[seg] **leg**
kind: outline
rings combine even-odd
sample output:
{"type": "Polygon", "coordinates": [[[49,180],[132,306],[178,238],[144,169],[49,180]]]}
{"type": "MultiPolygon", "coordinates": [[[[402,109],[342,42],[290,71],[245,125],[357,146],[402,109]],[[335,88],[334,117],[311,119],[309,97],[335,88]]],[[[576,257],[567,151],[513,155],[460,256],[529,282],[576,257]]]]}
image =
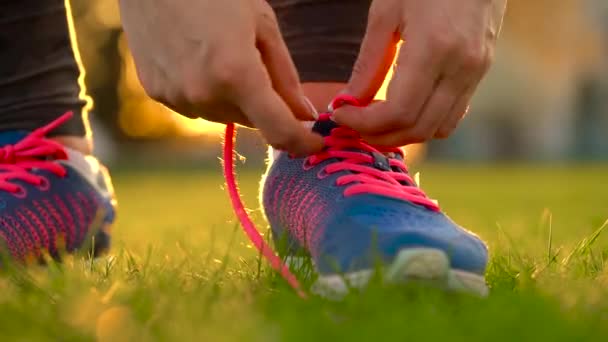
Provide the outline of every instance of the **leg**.
{"type": "Polygon", "coordinates": [[[0,4],[0,43],[2,50],[0,57],[0,203],[0,242],[1,252],[6,252],[19,261],[43,260],[46,254],[58,259],[62,251],[74,252],[93,241],[94,255],[108,247],[110,226],[114,219],[114,201],[112,187],[104,168],[93,156],[87,156],[91,151],[90,133],[86,117],[91,104],[84,91],[82,69],[74,38],[70,9],[66,0],[24,0],[0,4]],[[73,112],[72,117],[64,116],[64,112],[73,112]]]}
{"type": "Polygon", "coordinates": [[[297,0],[270,0],[277,15],[282,32],[297,68],[306,94],[318,111],[324,111],[331,100],[344,86],[348,79],[360,48],[366,25],[367,16],[371,0],[337,1],[297,0]]]}

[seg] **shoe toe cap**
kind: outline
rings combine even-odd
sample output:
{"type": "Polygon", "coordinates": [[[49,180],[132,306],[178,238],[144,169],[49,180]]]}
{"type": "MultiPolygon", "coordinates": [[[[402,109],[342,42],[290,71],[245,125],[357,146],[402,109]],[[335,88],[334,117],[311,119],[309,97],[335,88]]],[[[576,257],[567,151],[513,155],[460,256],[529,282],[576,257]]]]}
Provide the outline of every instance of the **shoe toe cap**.
{"type": "Polygon", "coordinates": [[[488,254],[487,247],[479,237],[457,225],[443,213],[431,211],[425,208],[405,202],[377,196],[359,196],[347,200],[342,207],[343,210],[334,217],[325,229],[313,253],[319,270],[323,273],[330,273],[351,271],[373,267],[379,261],[390,263],[400,250],[408,248],[433,248],[441,250],[448,256],[452,268],[483,275],[487,264],[488,254]]]}

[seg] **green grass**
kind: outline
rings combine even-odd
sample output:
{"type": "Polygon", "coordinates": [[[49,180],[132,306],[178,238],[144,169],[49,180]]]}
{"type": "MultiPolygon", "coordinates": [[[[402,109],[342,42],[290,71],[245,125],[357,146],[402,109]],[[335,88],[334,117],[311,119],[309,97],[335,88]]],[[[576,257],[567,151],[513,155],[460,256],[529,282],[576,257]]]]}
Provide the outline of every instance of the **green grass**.
{"type": "MultiPolygon", "coordinates": [[[[424,165],[420,168],[422,185],[454,219],[480,234],[490,245],[492,258],[487,277],[492,292],[488,299],[480,299],[464,295],[445,294],[431,289],[383,286],[375,283],[364,293],[351,295],[339,303],[313,297],[303,301],[259,258],[242,233],[232,214],[219,171],[181,170],[124,171],[115,173],[114,178],[120,204],[119,219],[114,231],[114,246],[111,256],[93,263],[85,257],[73,257],[61,265],[10,272],[0,278],[0,341],[72,340],[129,341],[212,341],[235,340],[272,341],[379,340],[499,341],[542,340],[559,341],[608,340],[608,271],[605,267],[608,254],[608,237],[599,230],[608,216],[608,165],[584,166],[491,166],[424,165]]],[[[241,188],[249,208],[257,208],[258,173],[250,170],[240,174],[241,188]]],[[[258,210],[251,212],[260,227],[267,229],[258,210]]]]}

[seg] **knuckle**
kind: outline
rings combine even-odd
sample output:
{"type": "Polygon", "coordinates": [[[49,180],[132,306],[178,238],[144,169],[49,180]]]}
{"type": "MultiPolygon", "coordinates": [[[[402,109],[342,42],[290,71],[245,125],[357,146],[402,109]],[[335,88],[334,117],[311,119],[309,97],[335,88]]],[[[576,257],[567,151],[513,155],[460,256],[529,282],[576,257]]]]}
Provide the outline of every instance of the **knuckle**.
{"type": "Polygon", "coordinates": [[[463,67],[468,70],[474,70],[485,69],[487,62],[487,58],[485,54],[479,49],[469,49],[464,51],[461,57],[463,67]]]}
{"type": "Polygon", "coordinates": [[[209,89],[205,83],[198,78],[190,77],[186,79],[185,78],[182,87],[183,99],[187,102],[191,104],[203,105],[209,103],[211,99],[211,93],[209,89]]]}
{"type": "Polygon", "coordinates": [[[445,55],[453,53],[458,50],[459,46],[459,39],[455,38],[453,34],[447,34],[444,32],[439,32],[432,36],[431,37],[430,42],[431,46],[437,53],[445,55]]]}
{"type": "Polygon", "coordinates": [[[279,26],[277,17],[274,11],[269,7],[267,8],[261,12],[260,16],[260,20],[262,24],[266,28],[268,28],[274,30],[278,30],[279,26]]]}
{"type": "Polygon", "coordinates": [[[266,44],[278,44],[282,38],[278,22],[275,13],[271,11],[268,13],[263,13],[260,15],[260,19],[258,23],[258,28],[260,31],[260,37],[264,40],[266,44]]]}
{"type": "Polygon", "coordinates": [[[242,57],[236,56],[238,54],[221,54],[211,60],[209,70],[210,76],[213,81],[213,83],[220,87],[224,87],[231,88],[244,78],[248,72],[247,65],[242,57]]]}
{"type": "Polygon", "coordinates": [[[180,72],[173,83],[173,92],[175,100],[179,100],[186,103],[200,105],[208,102],[210,95],[207,79],[205,78],[199,63],[189,62],[191,63],[186,63],[181,67],[180,72]]]}

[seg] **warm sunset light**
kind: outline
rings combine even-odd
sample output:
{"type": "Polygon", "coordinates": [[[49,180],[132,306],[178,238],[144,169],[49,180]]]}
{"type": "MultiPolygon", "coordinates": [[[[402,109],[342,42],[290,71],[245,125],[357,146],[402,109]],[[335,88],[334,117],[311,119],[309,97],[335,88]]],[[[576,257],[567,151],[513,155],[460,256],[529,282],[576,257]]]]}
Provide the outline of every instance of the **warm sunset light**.
{"type": "Polygon", "coordinates": [[[180,128],[180,132],[186,135],[190,136],[194,136],[202,134],[215,134],[224,131],[226,125],[207,121],[202,119],[190,119],[182,116],[176,113],[172,112],[172,115],[178,115],[175,119],[176,123],[180,128]]]}

